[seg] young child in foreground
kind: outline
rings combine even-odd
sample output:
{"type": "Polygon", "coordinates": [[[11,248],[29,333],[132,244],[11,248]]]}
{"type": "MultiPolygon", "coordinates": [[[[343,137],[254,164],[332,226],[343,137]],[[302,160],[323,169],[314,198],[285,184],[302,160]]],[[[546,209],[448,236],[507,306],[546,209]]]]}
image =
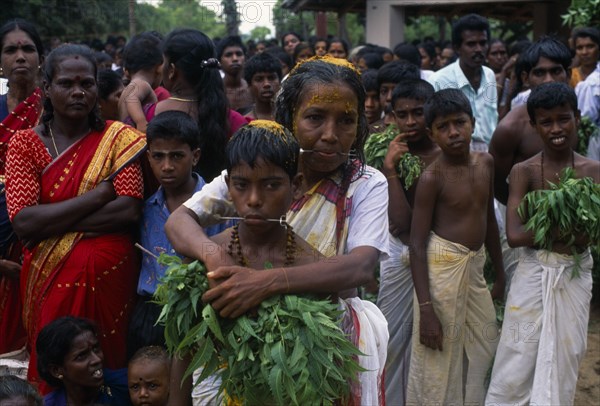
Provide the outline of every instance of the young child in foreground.
{"type": "Polygon", "coordinates": [[[130,360],[128,366],[128,383],[129,393],[131,401],[134,406],[167,406],[169,394],[170,365],[171,361],[165,349],[158,346],[147,346],[139,349],[130,360]]]}
{"type": "MultiPolygon", "coordinates": [[[[147,137],[148,148],[147,155],[152,172],[160,184],[159,189],[144,202],[140,232],[140,244],[156,255],[163,253],[171,255],[174,251],[164,231],[164,225],[171,212],[177,208],[205,185],[204,179],[194,172],[193,168],[198,162],[201,153],[200,146],[204,141],[197,124],[187,113],[171,110],[157,115],[148,126],[147,137]]],[[[153,296],[160,281],[167,268],[158,263],[154,257],[144,251],[137,288],[138,300],[133,312],[128,334],[127,353],[129,358],[141,347],[152,345],[165,346],[163,327],[155,324],[162,308],[154,302],[153,296]]],[[[211,236],[227,228],[227,223],[206,228],[206,233],[211,236]]]]}
{"type": "Polygon", "coordinates": [[[124,49],[124,67],[131,80],[124,90],[119,100],[119,114],[120,120],[133,125],[140,131],[145,132],[148,124],[143,108],[144,106],[159,101],[153,90],[159,86],[162,78],[162,71],[163,57],[160,47],[161,41],[154,33],[146,32],[133,37],[124,49]]]}
{"type": "Polygon", "coordinates": [[[486,404],[497,405],[509,404],[566,405],[573,404],[578,374],[579,365],[585,353],[592,286],[591,270],[593,263],[588,247],[589,241],[586,235],[576,236],[575,243],[579,258],[575,258],[565,241],[555,241],[550,252],[534,245],[534,230],[527,231],[524,226],[528,219],[520,219],[518,208],[526,194],[531,191],[550,188],[548,182],[557,183],[564,168],[573,167],[576,178],[591,177],[595,183],[600,183],[600,163],[584,157],[573,151],[571,146],[576,137],[580,116],[574,91],[566,83],[547,83],[534,88],[527,102],[527,108],[531,123],[542,140],[543,148],[541,152],[513,167],[510,174],[510,186],[507,210],[507,236],[509,245],[524,247],[509,290],[503,324],[508,327],[503,329],[496,356],[486,404]],[[580,267],[578,276],[571,276],[577,262],[580,267]]]}
{"type": "Polygon", "coordinates": [[[415,287],[414,334],[419,340],[413,339],[407,395],[407,405],[450,404],[482,404],[485,397],[485,379],[496,349],[498,334],[495,311],[483,274],[487,247],[496,273],[496,281],[492,295],[500,298],[504,288],[504,275],[499,235],[493,204],[493,158],[487,153],[470,151],[470,143],[475,123],[469,101],[459,89],[446,89],[435,93],[424,105],[426,123],[431,136],[441,149],[441,155],[422,173],[417,186],[410,236],[410,263],[415,287]]]}

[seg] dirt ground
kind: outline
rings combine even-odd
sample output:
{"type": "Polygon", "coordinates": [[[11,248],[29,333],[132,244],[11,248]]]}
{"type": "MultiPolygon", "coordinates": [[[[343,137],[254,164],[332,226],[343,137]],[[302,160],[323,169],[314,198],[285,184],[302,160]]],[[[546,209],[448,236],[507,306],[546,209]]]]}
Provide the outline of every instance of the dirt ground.
{"type": "Polygon", "coordinates": [[[581,365],[574,404],[577,406],[600,405],[600,304],[592,305],[588,333],[587,352],[581,365]]]}

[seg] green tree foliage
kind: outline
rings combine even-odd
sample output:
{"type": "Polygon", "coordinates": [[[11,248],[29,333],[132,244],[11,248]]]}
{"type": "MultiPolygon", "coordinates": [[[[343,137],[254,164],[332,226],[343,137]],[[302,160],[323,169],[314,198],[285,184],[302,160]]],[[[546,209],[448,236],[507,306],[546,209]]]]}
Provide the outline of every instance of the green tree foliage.
{"type": "Polygon", "coordinates": [[[277,0],[277,2],[273,8],[273,24],[275,27],[275,35],[278,40],[284,33],[292,31],[302,35],[307,32],[309,32],[309,28],[300,14],[293,13],[290,9],[284,9],[281,5],[283,0],[277,0]]]}
{"type": "MultiPolygon", "coordinates": [[[[308,37],[316,34],[315,19],[315,13],[307,11],[299,13],[295,13],[290,10],[281,7],[282,0],[278,0],[273,9],[273,15],[276,38],[280,39],[284,33],[292,31],[296,32],[303,36],[308,40],[308,37]]],[[[351,13],[346,14],[346,22],[350,45],[355,46],[365,42],[365,28],[364,19],[357,14],[351,13]]],[[[327,14],[327,35],[338,37],[339,28],[338,26],[339,20],[337,13],[331,12],[327,14]]]]}
{"type": "Polygon", "coordinates": [[[257,26],[252,29],[250,33],[249,38],[255,41],[262,41],[266,39],[267,37],[271,35],[271,29],[267,27],[261,26],[257,26]]]}
{"type": "Polygon", "coordinates": [[[95,0],[78,1],[74,0],[5,0],[0,8],[0,20],[5,21],[12,18],[19,17],[35,23],[40,33],[44,37],[57,36],[66,41],[82,39],[89,39],[105,35],[109,33],[126,33],[128,28],[128,0],[111,0],[107,1],[95,0]]]}
{"type": "MultiPolygon", "coordinates": [[[[98,38],[104,39],[108,35],[121,34],[129,37],[128,0],[3,0],[0,10],[0,23],[16,17],[23,18],[35,24],[44,40],[48,40],[52,37],[58,37],[64,41],[83,41],[98,38]]],[[[138,32],[154,30],[164,34],[177,27],[186,27],[199,29],[212,38],[225,35],[225,29],[222,23],[218,7],[208,8],[201,5],[195,0],[163,0],[136,4],[135,11],[138,32]]]]}
{"type": "Polygon", "coordinates": [[[566,14],[562,15],[563,24],[566,26],[573,27],[596,26],[600,25],[600,0],[572,0],[566,14]]]}

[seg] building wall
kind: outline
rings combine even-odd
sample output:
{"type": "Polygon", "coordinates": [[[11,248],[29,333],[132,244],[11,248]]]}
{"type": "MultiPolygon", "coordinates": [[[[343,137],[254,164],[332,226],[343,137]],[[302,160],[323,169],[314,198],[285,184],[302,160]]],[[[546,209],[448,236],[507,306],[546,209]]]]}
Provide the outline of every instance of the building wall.
{"type": "Polygon", "coordinates": [[[561,23],[560,15],[565,12],[571,0],[545,0],[538,1],[514,0],[408,0],[366,0],[366,42],[388,47],[392,47],[404,40],[405,7],[444,5],[466,5],[475,3],[479,5],[487,3],[519,3],[525,5],[533,6],[534,23],[533,28],[534,39],[548,33],[559,33],[569,35],[561,23]]]}

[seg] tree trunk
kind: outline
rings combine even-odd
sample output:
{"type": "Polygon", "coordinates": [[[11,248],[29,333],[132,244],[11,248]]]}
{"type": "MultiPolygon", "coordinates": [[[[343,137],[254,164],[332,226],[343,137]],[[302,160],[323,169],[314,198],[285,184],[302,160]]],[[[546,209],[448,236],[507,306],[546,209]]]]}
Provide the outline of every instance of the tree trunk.
{"type": "Polygon", "coordinates": [[[129,0],[129,31],[130,39],[134,36],[136,35],[136,24],[135,11],[135,7],[136,1],[134,0],[129,0]]]}

